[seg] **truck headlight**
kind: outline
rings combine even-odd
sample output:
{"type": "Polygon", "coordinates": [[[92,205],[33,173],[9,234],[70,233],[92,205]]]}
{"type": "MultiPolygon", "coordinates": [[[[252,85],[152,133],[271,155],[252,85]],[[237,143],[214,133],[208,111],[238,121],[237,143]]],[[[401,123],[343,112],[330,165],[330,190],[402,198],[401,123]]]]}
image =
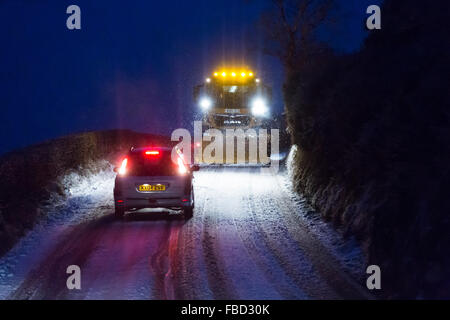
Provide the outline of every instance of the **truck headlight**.
{"type": "Polygon", "coordinates": [[[207,110],[212,106],[212,101],[211,99],[207,97],[203,97],[202,99],[201,97],[199,104],[202,109],[206,111],[207,110]]]}
{"type": "Polygon", "coordinates": [[[261,116],[265,114],[268,110],[265,99],[264,99],[260,97],[256,97],[252,102],[252,113],[256,116],[261,116]]]}

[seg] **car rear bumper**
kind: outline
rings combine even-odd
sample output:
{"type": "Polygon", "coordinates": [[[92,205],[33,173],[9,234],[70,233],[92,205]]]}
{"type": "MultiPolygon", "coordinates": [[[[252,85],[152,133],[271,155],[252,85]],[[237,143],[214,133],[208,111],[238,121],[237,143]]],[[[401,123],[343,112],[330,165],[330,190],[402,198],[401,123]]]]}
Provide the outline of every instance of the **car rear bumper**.
{"type": "Polygon", "coordinates": [[[122,207],[126,210],[134,209],[153,208],[181,208],[188,207],[192,206],[192,202],[189,197],[178,197],[176,198],[162,198],[158,199],[152,198],[135,198],[115,199],[115,205],[118,207],[122,207]]]}

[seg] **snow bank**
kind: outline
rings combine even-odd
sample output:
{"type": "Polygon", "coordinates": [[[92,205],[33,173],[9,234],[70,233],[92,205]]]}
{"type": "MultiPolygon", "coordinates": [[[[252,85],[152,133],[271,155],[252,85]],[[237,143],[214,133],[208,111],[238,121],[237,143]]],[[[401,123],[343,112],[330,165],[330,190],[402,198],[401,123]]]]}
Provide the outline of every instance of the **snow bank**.
{"type": "Polygon", "coordinates": [[[58,182],[64,189],[63,196],[57,192],[53,192],[46,204],[39,207],[43,217],[9,252],[0,259],[0,299],[4,299],[19,286],[29,271],[38,265],[40,261],[52,247],[66,230],[83,222],[88,221],[113,212],[113,189],[115,174],[112,169],[112,165],[104,160],[91,164],[88,169],[81,172],[72,172],[60,178],[58,182]]]}
{"type": "Polygon", "coordinates": [[[289,152],[286,163],[286,174],[282,176],[287,193],[291,196],[292,200],[296,203],[299,209],[298,212],[309,227],[339,262],[344,269],[356,279],[361,280],[365,275],[363,272],[367,263],[362,248],[356,239],[352,236],[344,237],[343,229],[337,228],[330,223],[324,221],[321,217],[310,205],[305,197],[294,191],[292,181],[295,179],[294,160],[297,155],[298,147],[294,145],[289,152]]]}

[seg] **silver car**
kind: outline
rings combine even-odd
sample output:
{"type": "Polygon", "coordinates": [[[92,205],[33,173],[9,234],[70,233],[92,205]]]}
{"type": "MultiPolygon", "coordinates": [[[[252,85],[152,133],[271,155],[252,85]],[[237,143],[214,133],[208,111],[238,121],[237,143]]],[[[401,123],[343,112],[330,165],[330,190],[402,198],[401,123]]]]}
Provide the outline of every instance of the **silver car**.
{"type": "Polygon", "coordinates": [[[199,167],[196,165],[190,167],[179,150],[175,150],[173,158],[172,155],[172,148],[162,147],[158,148],[132,148],[127,155],[122,161],[120,167],[113,168],[117,174],[114,189],[115,215],[118,218],[122,218],[126,211],[145,208],[159,208],[182,209],[186,219],[193,217],[194,200],[193,183],[193,171],[198,171],[199,167]]]}

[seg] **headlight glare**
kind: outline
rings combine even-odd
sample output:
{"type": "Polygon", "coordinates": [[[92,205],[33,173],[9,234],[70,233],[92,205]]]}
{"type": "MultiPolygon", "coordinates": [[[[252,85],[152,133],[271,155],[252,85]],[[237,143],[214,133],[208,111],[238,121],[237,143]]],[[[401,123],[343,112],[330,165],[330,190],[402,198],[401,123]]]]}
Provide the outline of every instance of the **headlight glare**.
{"type": "Polygon", "coordinates": [[[252,113],[257,116],[259,116],[264,115],[267,111],[267,107],[266,102],[263,98],[259,97],[256,97],[252,102],[252,113]]]}
{"type": "Polygon", "coordinates": [[[209,110],[207,109],[211,108],[212,104],[212,100],[208,97],[204,97],[202,98],[201,98],[199,103],[201,108],[204,110],[209,110]]]}

